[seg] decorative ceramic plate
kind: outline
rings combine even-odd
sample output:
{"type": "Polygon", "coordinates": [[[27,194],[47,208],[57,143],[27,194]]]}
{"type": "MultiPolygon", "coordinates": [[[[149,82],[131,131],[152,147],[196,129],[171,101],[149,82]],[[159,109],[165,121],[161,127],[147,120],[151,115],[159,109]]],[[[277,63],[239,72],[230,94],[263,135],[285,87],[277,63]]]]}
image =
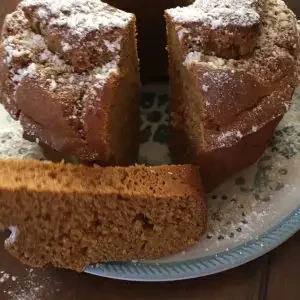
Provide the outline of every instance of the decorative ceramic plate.
{"type": "MultiPolygon", "coordinates": [[[[120,279],[138,281],[166,281],[193,278],[207,275],[230,269],[254,259],[266,253],[279,245],[300,229],[300,89],[295,94],[294,104],[279,126],[267,150],[257,164],[235,176],[208,196],[209,222],[207,234],[199,244],[186,251],[173,256],[154,261],[133,261],[129,262],[97,264],[89,267],[85,272],[101,276],[120,279]]],[[[168,99],[165,86],[159,85],[153,85],[145,88],[141,103],[141,110],[142,120],[141,133],[140,162],[148,164],[161,164],[170,162],[166,143],[169,131],[168,122],[168,99]]],[[[19,123],[12,120],[0,106],[0,158],[28,158],[43,159],[43,154],[37,144],[23,140],[22,133],[19,123]]]]}

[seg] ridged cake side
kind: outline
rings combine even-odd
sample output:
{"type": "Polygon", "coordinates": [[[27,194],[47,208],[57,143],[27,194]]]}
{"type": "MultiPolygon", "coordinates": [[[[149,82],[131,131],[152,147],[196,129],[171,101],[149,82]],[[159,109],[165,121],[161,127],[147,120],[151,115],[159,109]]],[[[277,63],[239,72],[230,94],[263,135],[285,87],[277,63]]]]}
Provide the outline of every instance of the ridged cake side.
{"type": "Polygon", "coordinates": [[[173,138],[171,144],[174,161],[200,164],[207,188],[210,189],[239,170],[255,162],[263,152],[278,122],[290,106],[293,93],[297,84],[297,64],[299,49],[299,40],[296,17],[281,0],[241,1],[230,0],[218,1],[206,1],[202,0],[189,7],[166,10],[171,88],[171,119],[173,130],[173,138]],[[211,45],[207,40],[201,40],[201,31],[204,25],[212,35],[219,35],[218,43],[232,49],[234,54],[238,53],[237,48],[247,44],[247,39],[240,41],[238,33],[248,28],[251,32],[255,32],[258,24],[258,35],[254,40],[252,35],[248,36],[252,44],[247,54],[225,58],[206,51],[211,45]],[[229,29],[236,28],[237,34],[232,36],[229,29]],[[181,148],[176,145],[179,138],[183,140],[181,148]],[[189,18],[188,11],[193,11],[195,18],[189,18]],[[200,34],[200,41],[195,40],[195,33],[200,34]],[[222,14],[221,19],[213,18],[220,15],[220,10],[222,14]]]}

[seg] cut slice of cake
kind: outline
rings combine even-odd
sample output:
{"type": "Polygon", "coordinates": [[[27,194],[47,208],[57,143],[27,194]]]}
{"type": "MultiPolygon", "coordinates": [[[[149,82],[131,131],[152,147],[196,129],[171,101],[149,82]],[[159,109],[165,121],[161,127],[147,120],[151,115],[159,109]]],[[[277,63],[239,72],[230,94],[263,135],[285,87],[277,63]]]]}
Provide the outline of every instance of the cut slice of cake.
{"type": "Polygon", "coordinates": [[[41,267],[49,263],[59,267],[81,271],[90,264],[98,262],[136,260],[159,258],[182,251],[194,245],[200,240],[206,229],[206,204],[198,169],[192,166],[125,167],[91,168],[80,165],[57,164],[37,161],[6,161],[0,162],[0,229],[10,228],[13,233],[6,243],[6,247],[11,254],[29,266],[41,267]]]}
{"type": "Polygon", "coordinates": [[[297,84],[297,58],[299,51],[299,36],[296,25],[296,17],[282,0],[196,0],[193,5],[166,10],[166,15],[168,38],[169,64],[171,99],[171,117],[172,133],[170,148],[174,163],[192,163],[200,166],[206,190],[210,190],[235,173],[255,162],[265,150],[276,126],[290,106],[293,93],[297,84]]]}
{"type": "Polygon", "coordinates": [[[55,150],[67,155],[74,155],[81,160],[97,161],[105,165],[112,164],[126,165],[135,163],[137,158],[139,135],[139,112],[140,84],[136,40],[135,18],[133,14],[127,13],[112,7],[98,0],[66,0],[24,0],[18,6],[16,11],[6,17],[2,32],[2,40],[0,44],[0,100],[13,117],[20,118],[27,135],[37,138],[55,150]]]}

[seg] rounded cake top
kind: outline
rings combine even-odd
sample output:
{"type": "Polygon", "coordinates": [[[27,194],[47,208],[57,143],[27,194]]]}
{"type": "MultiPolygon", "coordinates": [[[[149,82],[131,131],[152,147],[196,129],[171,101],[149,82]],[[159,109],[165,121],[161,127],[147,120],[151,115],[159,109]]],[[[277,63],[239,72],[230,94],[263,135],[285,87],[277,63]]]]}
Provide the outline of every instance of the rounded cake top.
{"type": "MultiPolygon", "coordinates": [[[[234,145],[245,136],[255,132],[268,123],[283,115],[290,107],[293,92],[297,84],[300,43],[300,36],[297,26],[297,18],[282,0],[211,0],[198,0],[193,4],[187,7],[171,9],[166,11],[166,17],[168,24],[169,38],[181,62],[186,73],[190,75],[199,93],[199,100],[201,107],[202,133],[205,129],[205,148],[210,149],[217,149],[234,145]]],[[[173,55],[171,46],[169,55],[173,55]]]]}
{"type": "Polygon", "coordinates": [[[105,87],[110,80],[119,74],[119,68],[122,52],[123,43],[126,38],[125,33],[134,21],[134,16],[118,10],[99,1],[90,0],[86,1],[68,0],[61,3],[55,0],[48,1],[30,0],[23,0],[14,12],[6,16],[2,31],[2,37],[0,45],[0,87],[5,97],[5,106],[13,116],[18,117],[20,112],[19,101],[20,94],[19,89],[27,82],[31,81],[56,100],[59,106],[70,103],[70,109],[68,121],[81,135],[82,120],[79,116],[83,109],[82,105],[84,97],[88,90],[90,94],[96,94],[105,87]],[[81,29],[75,30],[75,22],[81,29]],[[2,87],[1,82],[6,82],[2,87]]]}
{"type": "MultiPolygon", "coordinates": [[[[105,77],[112,72],[117,72],[118,66],[118,61],[120,57],[120,45],[113,47],[110,45],[114,42],[107,40],[101,40],[105,45],[106,49],[101,49],[102,56],[99,57],[97,62],[93,63],[85,72],[76,72],[76,61],[68,61],[68,56],[73,57],[76,55],[76,51],[84,50],[88,53],[88,49],[83,49],[88,45],[82,45],[82,48],[77,48],[72,44],[73,48],[66,51],[53,51],[53,45],[49,44],[49,35],[45,36],[32,28],[30,21],[19,7],[16,11],[6,17],[3,28],[1,50],[4,64],[10,73],[10,77],[13,83],[14,89],[16,89],[19,83],[27,76],[35,76],[42,73],[52,78],[63,77],[65,73],[69,78],[65,84],[65,88],[68,88],[68,83],[72,87],[74,84],[72,79],[75,77],[83,81],[96,83],[101,81],[100,79],[105,77]]],[[[122,35],[109,37],[115,39],[115,43],[121,43],[122,39],[122,35]]],[[[55,91],[56,84],[50,84],[49,89],[55,91]]],[[[82,56],[85,53],[80,52],[82,56]]],[[[60,45],[63,43],[60,41],[60,45]]]]}
{"type": "Polygon", "coordinates": [[[179,23],[194,22],[200,22],[204,25],[211,27],[213,29],[219,27],[225,27],[229,25],[248,27],[248,26],[252,26],[260,22],[259,5],[259,0],[196,0],[192,5],[185,7],[180,7],[169,9],[168,14],[173,17],[174,21],[179,23]]]}
{"type": "Polygon", "coordinates": [[[96,65],[101,65],[111,59],[120,48],[121,37],[130,23],[134,21],[134,15],[121,11],[98,0],[68,0],[64,1],[56,0],[24,0],[19,4],[18,9],[23,11],[29,23],[31,28],[34,32],[43,36],[49,50],[61,56],[64,60],[72,65],[76,71],[82,72],[91,69],[96,65]]]}
{"type": "MultiPolygon", "coordinates": [[[[108,102],[112,96],[108,91],[116,86],[122,76],[125,68],[128,73],[132,70],[137,70],[137,60],[135,60],[135,15],[124,12],[97,0],[68,0],[64,1],[50,0],[23,0],[17,7],[15,11],[5,17],[0,44],[0,101],[14,118],[19,119],[27,135],[37,137],[44,143],[58,151],[74,155],[84,160],[106,160],[113,159],[106,137],[108,130],[106,123],[108,112],[108,102]],[[104,120],[100,128],[96,133],[92,130],[97,122],[96,118],[104,120]],[[133,46],[132,53],[128,53],[129,45],[133,46]],[[103,134],[103,142],[97,143],[103,134]]],[[[134,73],[132,88],[138,87],[138,78],[134,73]]]]}
{"type": "MultiPolygon", "coordinates": [[[[14,12],[6,16],[2,32],[2,41],[1,50],[4,64],[10,71],[14,89],[24,77],[42,72],[56,78],[60,74],[68,73],[72,79],[71,74],[78,73],[77,77],[83,78],[81,81],[94,81],[89,77],[106,77],[110,70],[116,72],[121,49],[123,33],[134,19],[134,15],[121,11],[98,0],[23,0],[14,12]]],[[[74,83],[70,79],[71,86],[74,83]]]]}
{"type": "Polygon", "coordinates": [[[192,5],[184,7],[179,7],[167,10],[166,13],[176,24],[184,29],[182,32],[193,31],[188,33],[196,38],[205,54],[210,54],[226,58],[236,58],[249,55],[253,52],[259,33],[259,26],[261,22],[261,0],[224,0],[220,1],[216,0],[196,0],[192,5]]]}
{"type": "MultiPolygon", "coordinates": [[[[167,16],[175,26],[178,38],[185,46],[186,52],[185,66],[190,66],[196,64],[210,68],[230,70],[246,72],[255,77],[262,85],[269,85],[279,79],[289,70],[295,65],[299,51],[299,33],[297,27],[297,20],[294,14],[286,5],[283,0],[224,0],[220,1],[216,0],[211,1],[207,0],[197,0],[196,3],[186,7],[167,10],[167,16]],[[243,17],[239,19],[239,22],[233,20],[233,23],[224,22],[220,22],[219,27],[212,29],[211,22],[208,27],[201,21],[188,17],[188,13],[184,16],[184,11],[194,10],[195,14],[207,9],[206,15],[210,15],[215,10],[219,7],[224,7],[229,4],[244,13],[244,17],[252,15],[248,12],[255,10],[259,16],[258,20],[252,17],[252,21],[257,20],[247,27],[251,22],[245,22],[243,17]],[[182,18],[178,18],[178,10],[181,14],[182,18]],[[218,3],[218,6],[214,6],[213,3],[218,3]],[[199,8],[201,4],[205,7],[199,8]]],[[[232,6],[229,11],[233,12],[232,6]]]]}
{"type": "Polygon", "coordinates": [[[108,28],[125,27],[132,18],[132,14],[116,9],[106,4],[99,0],[24,0],[19,5],[25,12],[28,11],[34,12],[35,16],[52,26],[59,26],[57,27],[66,26],[70,31],[70,33],[78,36],[82,36],[94,30],[100,30],[108,28]]]}

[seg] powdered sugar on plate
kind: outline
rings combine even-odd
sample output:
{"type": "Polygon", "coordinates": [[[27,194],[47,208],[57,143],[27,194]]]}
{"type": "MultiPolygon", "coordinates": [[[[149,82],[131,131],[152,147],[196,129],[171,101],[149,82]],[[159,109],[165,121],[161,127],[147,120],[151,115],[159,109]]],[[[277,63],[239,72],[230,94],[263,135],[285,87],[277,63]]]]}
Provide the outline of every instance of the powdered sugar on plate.
{"type": "MultiPolygon", "coordinates": [[[[299,115],[300,107],[300,95],[297,91],[294,99],[294,103],[276,131],[268,149],[258,162],[250,168],[238,174],[208,196],[208,208],[209,212],[208,229],[206,236],[197,246],[191,249],[184,254],[180,254],[158,261],[158,263],[167,262],[181,261],[219,253],[223,251],[229,251],[234,247],[255,239],[290,213],[300,205],[299,198],[296,193],[300,185],[299,171],[297,167],[300,163],[300,119],[299,115]]],[[[166,144],[168,137],[168,105],[166,92],[161,85],[145,87],[142,103],[142,124],[141,133],[142,139],[140,151],[140,161],[150,164],[160,164],[169,160],[166,144]]],[[[219,138],[221,143],[231,137],[237,139],[243,138],[241,132],[224,132],[224,136],[219,138]]],[[[258,130],[253,125],[252,131],[258,130]]]]}
{"type": "Polygon", "coordinates": [[[46,270],[36,271],[33,269],[24,268],[23,276],[17,276],[12,273],[5,271],[0,271],[0,289],[5,297],[5,299],[12,300],[42,300],[48,298],[52,293],[56,293],[60,291],[60,282],[52,280],[50,276],[48,276],[46,270]]]}
{"type": "Polygon", "coordinates": [[[36,159],[40,160],[44,159],[43,150],[35,143],[30,142],[23,139],[23,130],[19,122],[14,121],[11,118],[0,104],[0,122],[1,126],[0,131],[0,159],[9,159],[13,158],[18,159],[36,159]]]}

